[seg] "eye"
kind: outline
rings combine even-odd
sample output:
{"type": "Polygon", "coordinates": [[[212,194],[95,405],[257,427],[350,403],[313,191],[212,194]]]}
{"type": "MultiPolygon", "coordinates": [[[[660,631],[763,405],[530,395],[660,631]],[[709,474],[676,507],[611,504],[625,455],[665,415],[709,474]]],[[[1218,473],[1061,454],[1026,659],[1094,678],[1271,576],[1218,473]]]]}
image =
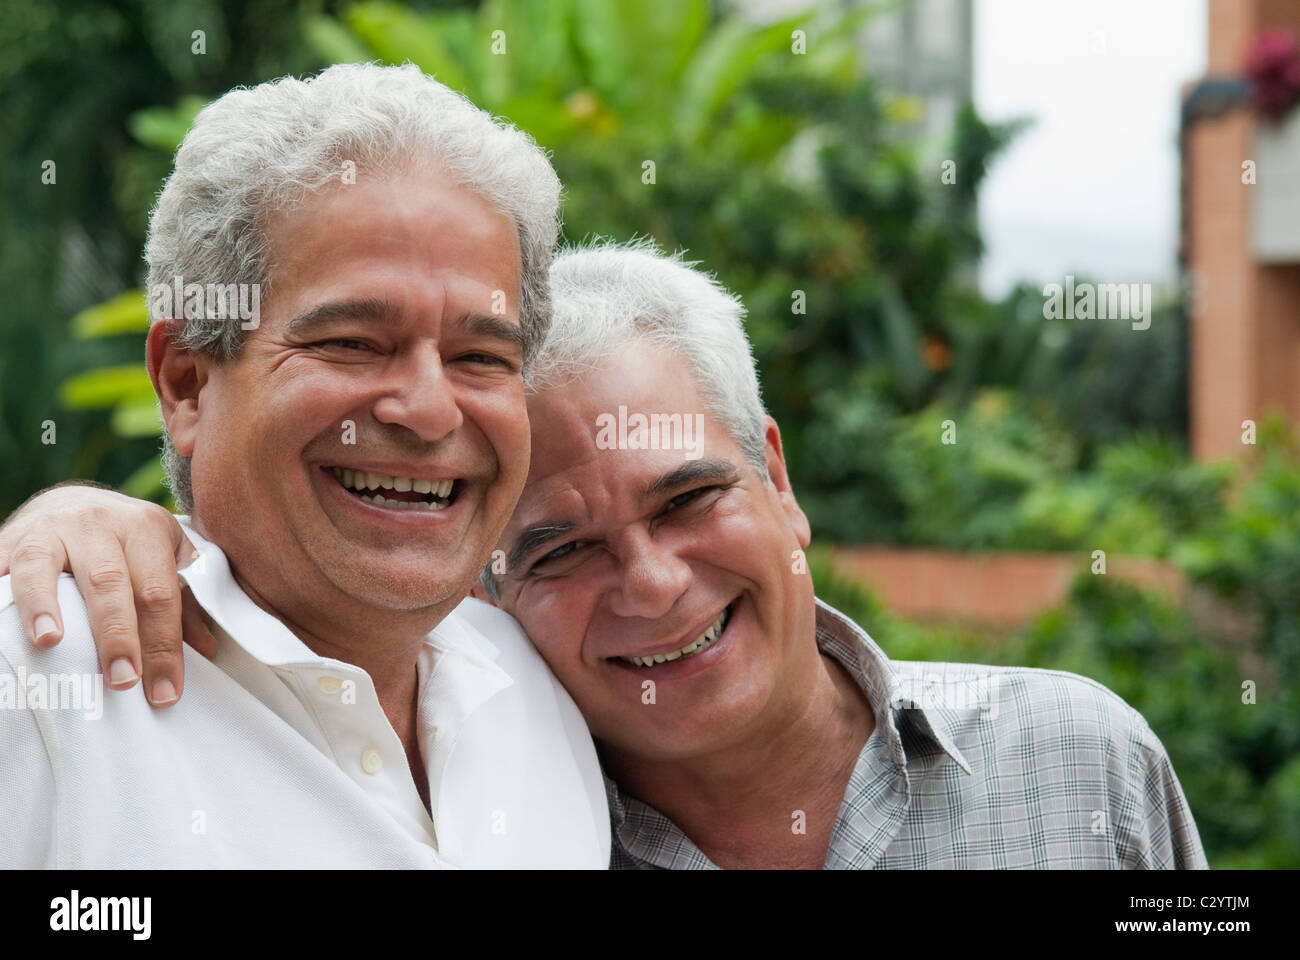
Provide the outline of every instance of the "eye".
{"type": "Polygon", "coordinates": [[[725,488],[718,485],[708,485],[684,492],[675,496],[668,501],[663,512],[669,512],[674,509],[688,504],[697,499],[704,494],[711,491],[719,491],[725,488]]]}
{"type": "Polygon", "coordinates": [[[528,568],[528,574],[548,578],[562,577],[582,566],[591,555],[589,548],[591,542],[578,540],[569,542],[547,553],[541,557],[528,568]]]}
{"type": "Polygon", "coordinates": [[[539,558],[533,566],[536,567],[551,561],[560,559],[571,554],[579,545],[579,541],[572,541],[555,549],[539,558]]]}
{"type": "Polygon", "coordinates": [[[372,349],[370,345],[364,341],[355,339],[345,338],[337,338],[318,342],[312,345],[323,347],[337,346],[349,351],[359,351],[372,349]]]}
{"type": "Polygon", "coordinates": [[[504,358],[486,353],[477,352],[464,355],[458,359],[469,361],[471,363],[502,367],[508,369],[514,369],[514,364],[504,358]]]}

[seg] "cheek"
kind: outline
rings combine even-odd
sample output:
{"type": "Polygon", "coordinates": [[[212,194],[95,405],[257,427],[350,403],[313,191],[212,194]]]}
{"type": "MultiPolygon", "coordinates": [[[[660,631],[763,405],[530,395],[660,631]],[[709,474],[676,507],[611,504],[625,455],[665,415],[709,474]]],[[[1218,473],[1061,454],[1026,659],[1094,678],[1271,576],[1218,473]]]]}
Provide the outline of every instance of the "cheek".
{"type": "Polygon", "coordinates": [[[758,512],[744,508],[745,504],[737,504],[714,511],[713,522],[702,526],[700,532],[704,546],[722,567],[745,575],[758,576],[761,571],[779,569],[790,570],[792,561],[791,553],[799,547],[797,541],[786,525],[766,511],[758,512]]]}
{"type": "Polygon", "coordinates": [[[570,679],[578,680],[585,667],[582,661],[582,641],[590,621],[591,602],[576,591],[544,590],[530,584],[525,590],[520,603],[512,613],[520,622],[538,650],[554,671],[567,684],[570,679]]]}
{"type": "Polygon", "coordinates": [[[195,453],[196,458],[210,456],[213,451],[235,449],[248,441],[250,413],[257,408],[245,406],[249,398],[240,376],[225,371],[211,375],[200,397],[198,428],[195,453]]]}
{"type": "Polygon", "coordinates": [[[503,472],[527,474],[531,436],[522,384],[516,380],[491,388],[463,389],[458,392],[457,401],[466,419],[475,423],[497,452],[503,472]]]}
{"type": "MultiPolygon", "coordinates": [[[[244,407],[247,422],[269,447],[268,454],[295,456],[304,443],[318,436],[328,437],[336,443],[343,441],[346,420],[357,422],[364,415],[367,392],[365,380],[342,370],[315,369],[306,371],[300,367],[297,375],[263,379],[260,384],[246,384],[244,407]]],[[[361,429],[353,426],[354,435],[361,429]]]]}

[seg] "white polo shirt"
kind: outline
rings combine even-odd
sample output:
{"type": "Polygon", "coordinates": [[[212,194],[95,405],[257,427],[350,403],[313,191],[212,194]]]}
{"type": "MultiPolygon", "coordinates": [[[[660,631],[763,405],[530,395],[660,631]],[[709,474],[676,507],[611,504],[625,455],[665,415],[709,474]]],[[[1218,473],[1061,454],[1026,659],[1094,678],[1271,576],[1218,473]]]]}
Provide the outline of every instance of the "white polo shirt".
{"type": "Polygon", "coordinates": [[[185,693],[176,706],[152,709],[138,687],[119,693],[104,686],[82,599],[70,574],[58,582],[65,638],[52,650],[37,650],[24,638],[7,577],[0,578],[0,867],[103,868],[232,868],[535,867],[608,868],[610,839],[606,795],[592,740],[577,708],[511,616],[468,598],[429,635],[419,657],[419,741],[428,776],[432,818],[419,797],[402,748],[364,669],[314,654],[277,619],[257,607],[235,582],[223,552],[185,526],[202,557],[181,574],[216,627],[221,649],[212,663],[185,647],[185,693]]]}

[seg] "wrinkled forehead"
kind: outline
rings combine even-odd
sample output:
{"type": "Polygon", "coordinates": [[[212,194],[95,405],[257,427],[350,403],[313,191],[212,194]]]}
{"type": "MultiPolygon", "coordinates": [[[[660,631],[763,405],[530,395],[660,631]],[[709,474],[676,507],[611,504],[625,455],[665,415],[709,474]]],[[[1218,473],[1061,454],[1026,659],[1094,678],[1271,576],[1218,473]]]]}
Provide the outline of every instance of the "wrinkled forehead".
{"type": "Polygon", "coordinates": [[[635,349],[611,355],[583,374],[534,393],[527,400],[533,439],[530,475],[515,518],[537,519],[536,514],[562,505],[574,509],[581,500],[585,510],[594,510],[619,495],[643,492],[658,478],[706,457],[734,457],[733,444],[709,411],[686,364],[666,348],[641,344],[635,349]]]}

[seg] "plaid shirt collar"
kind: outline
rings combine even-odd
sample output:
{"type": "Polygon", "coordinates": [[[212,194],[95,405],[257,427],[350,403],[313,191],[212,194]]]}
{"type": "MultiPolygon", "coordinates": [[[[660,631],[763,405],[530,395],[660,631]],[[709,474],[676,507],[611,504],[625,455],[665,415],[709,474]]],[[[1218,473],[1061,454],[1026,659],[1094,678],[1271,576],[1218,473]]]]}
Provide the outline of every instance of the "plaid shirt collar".
{"type": "MultiPolygon", "coordinates": [[[[885,653],[858,624],[818,598],[816,602],[816,641],[821,652],[840,663],[864,692],[876,719],[875,731],[863,749],[851,778],[847,797],[858,799],[841,807],[825,866],[829,868],[870,866],[862,860],[883,851],[896,832],[906,812],[910,795],[907,771],[907,753],[933,745],[951,757],[966,775],[973,774],[970,764],[953,742],[954,712],[939,706],[922,706],[928,698],[916,696],[915,684],[896,671],[885,653]],[[899,802],[882,804],[874,802],[890,791],[897,793],[899,802]],[[851,845],[843,839],[852,835],[851,845]]],[[[718,869],[678,827],[652,807],[623,792],[608,775],[604,776],[613,833],[612,868],[718,869]]]]}

